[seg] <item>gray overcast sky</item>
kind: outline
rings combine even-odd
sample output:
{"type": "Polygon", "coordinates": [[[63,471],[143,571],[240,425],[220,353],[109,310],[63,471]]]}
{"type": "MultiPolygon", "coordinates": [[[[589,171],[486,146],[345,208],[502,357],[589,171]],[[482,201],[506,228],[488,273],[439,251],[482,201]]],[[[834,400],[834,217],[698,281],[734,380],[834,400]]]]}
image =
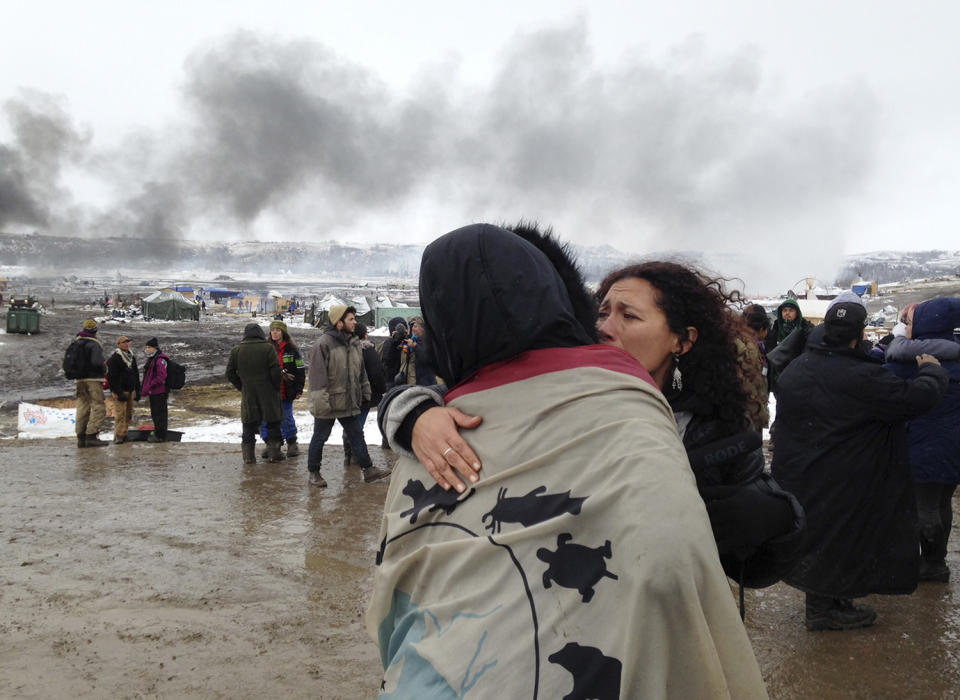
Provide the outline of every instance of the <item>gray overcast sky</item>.
{"type": "Polygon", "coordinates": [[[126,1],[2,2],[0,43],[0,230],[199,237],[423,241],[469,221],[539,218],[568,240],[644,253],[664,249],[732,251],[758,246],[768,255],[818,256],[883,249],[958,248],[957,222],[960,205],[960,41],[960,4],[934,1],[673,2],[484,2],[244,2],[150,3],[126,1]]]}

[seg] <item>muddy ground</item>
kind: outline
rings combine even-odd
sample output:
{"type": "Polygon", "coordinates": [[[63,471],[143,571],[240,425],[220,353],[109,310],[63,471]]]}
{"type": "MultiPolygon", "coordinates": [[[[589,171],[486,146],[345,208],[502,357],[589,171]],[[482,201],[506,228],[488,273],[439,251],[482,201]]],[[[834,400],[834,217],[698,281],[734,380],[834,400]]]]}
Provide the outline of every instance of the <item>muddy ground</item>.
{"type": "MultiPolygon", "coordinates": [[[[276,465],[242,466],[238,446],[206,443],[129,444],[77,451],[72,440],[6,440],[0,441],[0,698],[205,697],[217,698],[375,698],[381,673],[376,647],[366,634],[362,618],[369,592],[385,483],[362,484],[357,469],[343,470],[339,445],[325,450],[324,473],[331,486],[323,491],[307,486],[304,456],[276,465]]],[[[872,629],[840,633],[804,631],[801,594],[783,584],[746,594],[746,625],[772,698],[960,698],[960,588],[953,584],[925,584],[912,596],[870,598],[880,617],[872,629]]],[[[180,421],[235,414],[237,395],[220,381],[228,350],[249,318],[220,315],[199,324],[133,323],[100,331],[111,342],[121,331],[141,340],[154,334],[188,364],[190,385],[174,397],[180,421]]],[[[87,311],[60,308],[43,319],[41,335],[0,337],[0,368],[7,405],[0,409],[0,433],[15,432],[15,400],[69,396],[73,384],[55,376],[63,350],[87,311]]],[[[954,532],[947,563],[960,573],[960,533],[954,532]]],[[[316,331],[293,329],[296,341],[309,348],[316,331]]],[[[389,463],[390,455],[375,447],[370,452],[379,465],[389,463]]]]}

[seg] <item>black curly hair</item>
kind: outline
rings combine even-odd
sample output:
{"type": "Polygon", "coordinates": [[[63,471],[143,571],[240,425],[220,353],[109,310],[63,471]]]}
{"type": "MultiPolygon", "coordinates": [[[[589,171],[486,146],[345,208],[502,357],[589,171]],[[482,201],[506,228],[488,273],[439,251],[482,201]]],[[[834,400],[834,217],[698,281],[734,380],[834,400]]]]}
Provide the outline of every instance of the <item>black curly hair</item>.
{"type": "Polygon", "coordinates": [[[680,398],[695,394],[698,404],[705,408],[732,433],[744,429],[747,422],[746,413],[747,397],[740,376],[737,358],[736,338],[743,338],[745,324],[738,314],[730,313],[730,305],[742,303],[742,297],[739,290],[726,291],[723,283],[732,281],[721,277],[711,277],[688,265],[667,261],[649,261],[627,266],[609,273],[602,282],[595,296],[601,302],[615,282],[625,279],[637,278],[646,280],[656,289],[656,304],[665,314],[669,328],[683,340],[687,338],[687,327],[692,326],[698,330],[698,338],[689,351],[678,358],[684,386],[682,394],[672,395],[668,389],[667,397],[672,405],[680,398]]]}

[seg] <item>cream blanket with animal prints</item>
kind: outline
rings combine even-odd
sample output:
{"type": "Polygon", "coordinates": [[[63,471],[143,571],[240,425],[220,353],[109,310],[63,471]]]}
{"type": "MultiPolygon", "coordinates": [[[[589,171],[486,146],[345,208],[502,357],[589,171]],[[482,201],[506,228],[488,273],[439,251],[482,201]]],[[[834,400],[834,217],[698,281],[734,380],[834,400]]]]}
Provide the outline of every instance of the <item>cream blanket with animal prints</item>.
{"type": "Polygon", "coordinates": [[[383,665],[381,698],[603,698],[766,698],[759,669],[719,562],[711,528],[667,402],[643,369],[623,351],[601,346],[532,350],[508,361],[489,366],[447,394],[448,404],[485,419],[478,429],[463,434],[483,461],[482,480],[462,497],[440,490],[420,464],[403,457],[395,467],[385,504],[374,592],[367,616],[368,630],[380,647],[383,665]]]}

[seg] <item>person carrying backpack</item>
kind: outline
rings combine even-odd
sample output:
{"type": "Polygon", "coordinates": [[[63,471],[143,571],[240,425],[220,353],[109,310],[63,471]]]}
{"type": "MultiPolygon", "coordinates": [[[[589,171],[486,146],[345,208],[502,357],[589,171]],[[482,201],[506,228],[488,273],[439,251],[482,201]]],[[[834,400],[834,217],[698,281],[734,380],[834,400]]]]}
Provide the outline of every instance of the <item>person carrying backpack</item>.
{"type": "Polygon", "coordinates": [[[64,359],[63,368],[66,378],[76,380],[76,397],[77,401],[76,432],[79,448],[104,446],[109,443],[99,439],[98,434],[101,429],[106,416],[105,397],[102,386],[105,373],[104,357],[101,344],[97,338],[97,322],[93,319],[86,319],[83,324],[82,329],[67,349],[64,359]]]}
{"type": "Polygon", "coordinates": [[[154,430],[148,438],[148,442],[164,442],[166,438],[168,425],[168,403],[167,370],[169,357],[160,351],[157,337],[152,337],[145,342],[145,353],[147,357],[144,367],[141,395],[149,397],[151,414],[154,430]]]}

